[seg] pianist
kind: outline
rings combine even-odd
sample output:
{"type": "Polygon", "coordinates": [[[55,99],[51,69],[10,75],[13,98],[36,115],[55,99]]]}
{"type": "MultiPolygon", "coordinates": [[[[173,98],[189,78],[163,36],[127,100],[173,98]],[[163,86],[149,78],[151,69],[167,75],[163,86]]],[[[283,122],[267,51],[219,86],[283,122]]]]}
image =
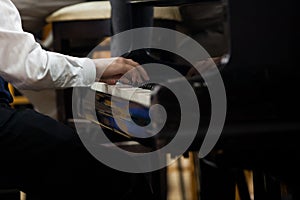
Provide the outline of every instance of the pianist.
{"type": "MultiPolygon", "coordinates": [[[[10,0],[0,0],[0,12],[2,16],[0,20],[0,161],[0,188],[19,189],[27,194],[28,199],[82,199],[86,200],[100,198],[103,194],[111,199],[151,199],[151,193],[146,184],[142,181],[133,186],[126,173],[120,172],[103,165],[87,152],[76,133],[70,128],[58,122],[31,109],[17,110],[9,107],[9,103],[13,100],[7,88],[7,81],[12,83],[17,88],[38,90],[46,88],[59,88],[89,86],[101,77],[109,84],[114,84],[121,75],[138,66],[138,63],[128,59],[120,58],[101,59],[77,58],[43,50],[32,35],[23,31],[19,14],[16,8],[10,0]],[[140,196],[133,191],[138,191],[144,196],[140,196]]],[[[140,81],[148,78],[146,73],[141,69],[140,73],[130,73],[133,80],[140,81]]],[[[141,177],[136,175],[135,179],[141,177]]]]}

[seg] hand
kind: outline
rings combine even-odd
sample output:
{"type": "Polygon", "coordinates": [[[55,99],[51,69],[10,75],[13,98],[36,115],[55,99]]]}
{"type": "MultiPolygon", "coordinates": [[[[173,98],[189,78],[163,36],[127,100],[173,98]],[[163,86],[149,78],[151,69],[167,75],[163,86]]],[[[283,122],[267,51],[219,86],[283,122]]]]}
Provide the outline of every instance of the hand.
{"type": "Polygon", "coordinates": [[[112,58],[105,58],[93,59],[94,62],[96,66],[96,80],[105,82],[108,84],[114,84],[120,79],[122,79],[122,82],[126,82],[141,83],[145,81],[149,80],[149,78],[146,71],[136,62],[130,59],[128,59],[121,57],[116,57],[112,58]]]}
{"type": "Polygon", "coordinates": [[[199,75],[200,72],[202,74],[213,68],[221,62],[221,57],[215,57],[213,58],[208,58],[204,60],[199,61],[195,64],[195,68],[193,67],[188,71],[186,76],[188,77],[192,77],[196,75],[199,75]]]}

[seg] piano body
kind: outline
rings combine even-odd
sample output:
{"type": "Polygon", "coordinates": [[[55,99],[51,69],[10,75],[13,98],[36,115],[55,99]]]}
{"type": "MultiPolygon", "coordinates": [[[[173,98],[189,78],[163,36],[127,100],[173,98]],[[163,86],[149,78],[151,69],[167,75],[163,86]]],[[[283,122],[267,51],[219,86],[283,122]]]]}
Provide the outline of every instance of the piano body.
{"type": "MultiPolygon", "coordinates": [[[[299,114],[300,108],[298,90],[298,80],[300,80],[300,70],[296,52],[300,34],[296,27],[299,19],[299,15],[296,10],[296,2],[292,0],[285,1],[277,0],[266,0],[262,1],[256,0],[242,1],[228,0],[230,43],[229,59],[227,63],[223,63],[220,73],[225,85],[227,100],[227,112],[225,124],[220,137],[211,154],[207,156],[207,160],[211,158],[220,166],[244,169],[253,169],[267,177],[275,177],[290,185],[295,199],[297,194],[299,178],[299,147],[300,119],[299,114]]],[[[162,146],[171,141],[176,133],[180,119],[180,110],[178,103],[170,91],[164,87],[156,86],[155,90],[151,90],[151,98],[148,96],[152,102],[162,104],[168,112],[168,122],[155,139],[162,141],[162,146]]],[[[194,151],[198,152],[206,133],[210,115],[210,106],[209,93],[201,77],[197,76],[187,79],[193,87],[198,99],[201,112],[201,118],[197,135],[188,151],[194,151]]],[[[269,197],[277,194],[275,190],[270,193],[270,189],[256,193],[256,197],[269,197]]],[[[139,60],[138,54],[130,58],[139,60]]],[[[146,139],[145,145],[151,144],[146,139]]],[[[193,112],[190,119],[193,120],[193,112]]],[[[141,143],[145,142],[142,138],[141,143]]]]}
{"type": "MultiPolygon", "coordinates": [[[[209,155],[205,159],[212,161],[223,169],[228,168],[250,169],[262,172],[265,177],[275,177],[291,186],[295,200],[299,190],[299,160],[300,108],[298,90],[298,80],[300,80],[300,69],[297,52],[299,41],[299,30],[297,26],[300,17],[295,0],[248,0],[244,1],[228,0],[228,18],[230,42],[229,57],[228,62],[221,64],[220,73],[225,85],[227,101],[227,109],[225,125],[216,145],[209,155]]],[[[126,98],[126,88],[116,89],[116,93],[112,93],[113,89],[109,86],[97,83],[90,90],[95,91],[97,120],[93,120],[108,131],[108,137],[121,136],[120,140],[134,140],[145,146],[157,149],[172,141],[177,131],[180,120],[180,110],[178,102],[171,91],[157,84],[152,90],[131,88],[132,90],[141,92],[133,98],[130,94],[126,98]],[[162,104],[166,110],[167,116],[166,126],[161,129],[158,135],[148,138],[144,136],[139,137],[139,130],[130,129],[132,122],[145,127],[149,122],[149,110],[152,104],[162,104]],[[111,110],[111,100],[114,97],[122,109],[114,109],[120,112],[113,114],[111,110]],[[122,119],[127,118],[121,124],[125,125],[126,131],[118,126],[116,117],[122,119]],[[129,104],[122,104],[123,100],[129,104]]],[[[207,130],[211,113],[211,103],[209,97],[209,92],[204,80],[200,75],[186,79],[192,86],[199,101],[199,106],[201,113],[197,135],[187,151],[199,151],[207,130]]],[[[132,53],[129,57],[142,63],[152,62],[165,63],[164,61],[151,58],[141,61],[141,54],[132,53]]],[[[270,197],[267,188],[259,194],[255,193],[257,198],[270,197]]],[[[159,114],[151,119],[160,121],[159,114]]],[[[191,112],[191,120],[193,120],[193,112],[191,112]]],[[[178,84],[181,80],[174,80],[178,84]]],[[[179,64],[173,63],[176,68],[179,64]]]]}

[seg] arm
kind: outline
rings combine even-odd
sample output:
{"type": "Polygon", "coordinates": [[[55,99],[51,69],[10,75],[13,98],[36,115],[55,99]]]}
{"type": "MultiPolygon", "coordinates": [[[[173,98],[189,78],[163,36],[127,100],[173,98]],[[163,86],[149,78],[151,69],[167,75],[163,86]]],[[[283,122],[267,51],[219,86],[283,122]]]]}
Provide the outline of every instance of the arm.
{"type": "MultiPolygon", "coordinates": [[[[56,88],[83,86],[88,86],[100,78],[111,79],[119,78],[123,74],[138,65],[136,63],[130,60],[117,58],[105,59],[97,59],[93,60],[88,58],[79,58],[60,54],[43,50],[31,34],[23,31],[19,14],[17,10],[10,0],[0,0],[0,12],[2,16],[0,19],[0,58],[1,62],[0,69],[0,76],[13,84],[18,88],[23,89],[33,89],[56,88]]],[[[140,76],[136,74],[135,79],[140,80],[140,76]]]]}
{"type": "Polygon", "coordinates": [[[2,16],[0,19],[0,61],[1,59],[0,75],[8,81],[14,84],[17,88],[28,89],[39,89],[57,87],[62,87],[83,86],[91,84],[95,79],[96,70],[94,64],[90,59],[84,58],[76,58],[52,52],[48,52],[42,49],[31,34],[23,32],[19,13],[10,0],[1,0],[0,5],[0,12],[2,16]]]}

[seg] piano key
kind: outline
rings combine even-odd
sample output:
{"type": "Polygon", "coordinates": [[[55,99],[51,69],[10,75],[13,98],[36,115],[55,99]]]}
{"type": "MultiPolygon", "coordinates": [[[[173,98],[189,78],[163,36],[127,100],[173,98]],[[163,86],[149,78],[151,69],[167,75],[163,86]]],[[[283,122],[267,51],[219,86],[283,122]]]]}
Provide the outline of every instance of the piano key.
{"type": "Polygon", "coordinates": [[[124,99],[130,101],[138,103],[143,105],[144,106],[149,107],[151,104],[151,90],[143,89],[138,87],[134,87],[130,85],[109,85],[105,83],[101,82],[95,82],[91,87],[92,90],[103,93],[107,94],[124,99]]]}
{"type": "Polygon", "coordinates": [[[103,82],[96,82],[92,84],[91,89],[96,91],[104,93],[108,93],[108,91],[107,84],[103,82]]]}

